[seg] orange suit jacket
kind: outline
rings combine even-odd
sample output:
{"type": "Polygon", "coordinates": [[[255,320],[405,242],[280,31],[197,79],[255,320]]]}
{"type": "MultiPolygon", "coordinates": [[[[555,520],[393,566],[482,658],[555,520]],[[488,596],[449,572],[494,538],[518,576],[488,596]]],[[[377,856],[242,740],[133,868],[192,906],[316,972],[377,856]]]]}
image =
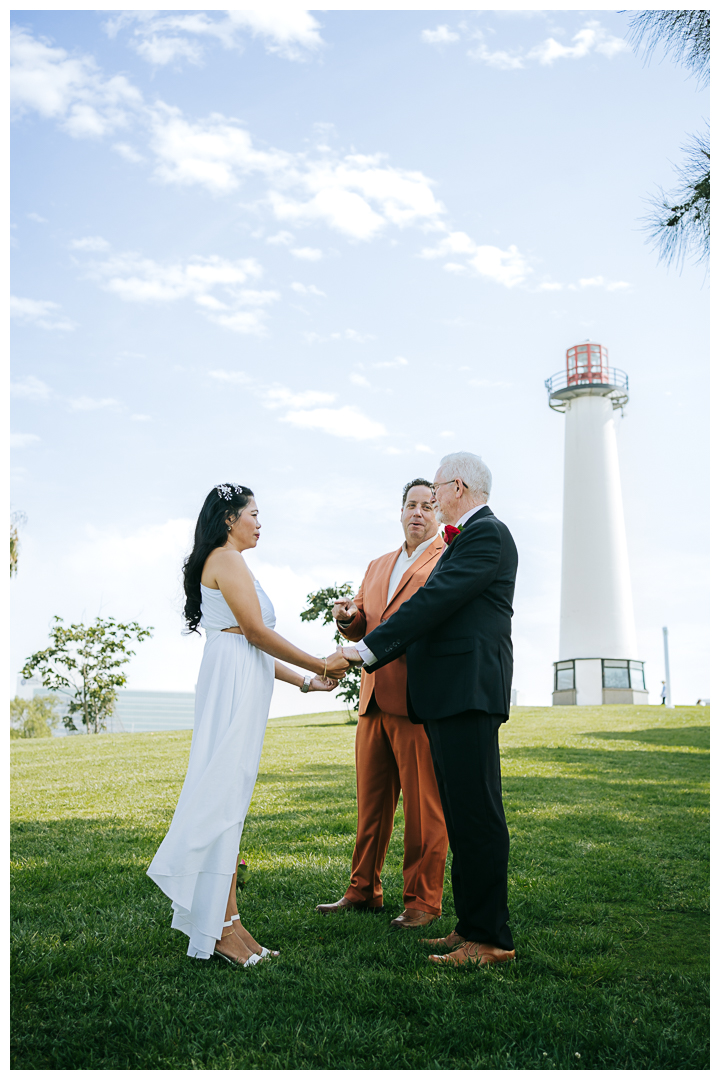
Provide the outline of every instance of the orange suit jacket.
{"type": "MultiPolygon", "coordinates": [[[[347,627],[338,629],[349,641],[359,641],[392,615],[411,596],[425,584],[446,545],[439,532],[437,537],[406,571],[389,603],[387,597],[391,573],[402,548],[384,555],[370,563],[354,601],[359,612],[347,627]]],[[[362,671],[359,707],[359,715],[366,713],[374,691],[377,706],[384,712],[407,717],[406,689],[407,681],[406,659],[404,655],[374,672],[362,671]]]]}

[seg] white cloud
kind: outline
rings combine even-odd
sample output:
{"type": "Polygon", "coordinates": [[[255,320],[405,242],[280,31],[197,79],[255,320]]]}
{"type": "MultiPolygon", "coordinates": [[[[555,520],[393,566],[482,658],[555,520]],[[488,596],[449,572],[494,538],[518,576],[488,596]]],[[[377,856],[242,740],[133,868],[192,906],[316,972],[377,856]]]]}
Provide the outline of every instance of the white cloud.
{"type": "Polygon", "coordinates": [[[64,49],[51,46],[47,40],[35,38],[25,29],[16,26],[11,29],[10,47],[11,61],[11,99],[16,115],[34,109],[44,117],[57,119],[65,131],[73,137],[99,137],[128,124],[131,114],[142,105],[142,95],[124,76],[118,75],[106,80],[102,79],[92,57],[70,56],[64,49]]]}
{"type": "Polygon", "coordinates": [[[345,340],[350,340],[359,343],[364,343],[375,339],[374,334],[364,334],[348,328],[344,333],[345,340]]]}
{"type": "Polygon", "coordinates": [[[460,39],[460,35],[452,30],[445,24],[437,25],[435,30],[426,29],[421,32],[421,40],[428,44],[450,44],[460,39]]]}
{"type": "Polygon", "coordinates": [[[359,373],[354,372],[349,375],[349,380],[355,385],[363,387],[370,387],[371,384],[367,378],[359,373]]]}
{"type": "Polygon", "coordinates": [[[233,332],[261,336],[265,335],[267,331],[264,312],[250,311],[236,311],[228,314],[208,316],[211,321],[233,332]]]}
{"type": "Polygon", "coordinates": [[[65,317],[55,314],[60,311],[60,305],[51,301],[43,301],[11,296],[10,301],[10,316],[21,322],[34,324],[45,329],[56,329],[68,331],[75,329],[76,324],[65,317]]]}
{"type": "Polygon", "coordinates": [[[258,335],[266,334],[266,308],[280,298],[276,290],[256,290],[242,287],[251,279],[262,276],[262,266],[253,258],[230,260],[217,256],[195,256],[186,261],[162,264],[133,252],[114,255],[105,260],[86,264],[87,275],[100,282],[103,288],[128,302],[147,303],[169,303],[191,298],[210,321],[234,332],[258,335]]]}
{"type": "Polygon", "coordinates": [[[538,291],[558,291],[562,290],[564,286],[560,283],[556,282],[545,282],[538,285],[538,291]]]}
{"type": "Polygon", "coordinates": [[[241,177],[255,173],[272,175],[292,167],[292,156],[278,151],[255,150],[250,134],[236,122],[217,114],[196,122],[185,119],[180,109],[160,103],[150,113],[151,138],[150,145],[157,158],[155,176],[165,183],[206,186],[213,194],[227,194],[238,188],[241,177]]]}
{"type": "Polygon", "coordinates": [[[305,285],[295,281],[290,287],[296,292],[302,294],[313,295],[321,297],[326,297],[326,293],[319,289],[313,285],[305,285]]]}
{"type": "Polygon", "coordinates": [[[303,247],[301,248],[296,248],[291,250],[291,254],[296,258],[307,261],[319,261],[322,257],[322,250],[309,247],[303,247]]]}
{"type": "Polygon", "coordinates": [[[325,408],[292,411],[281,417],[283,421],[305,429],[316,429],[333,436],[361,440],[373,439],[386,434],[386,429],[381,423],[371,420],[353,406],[344,406],[333,409],[325,408]]]}
{"type": "Polygon", "coordinates": [[[526,61],[537,61],[543,65],[552,65],[556,59],[581,59],[593,52],[602,54],[610,60],[619,53],[628,50],[629,46],[622,38],[615,37],[596,20],[590,20],[572,39],[572,45],[564,45],[551,36],[529,50],[513,49],[491,49],[486,42],[484,32],[472,28],[464,21],[457,26],[460,33],[449,29],[448,25],[440,25],[434,30],[424,30],[421,35],[422,40],[429,44],[440,45],[449,44],[460,39],[461,33],[471,41],[476,42],[468,51],[467,55],[472,59],[501,70],[518,70],[526,67],[526,61]]]}
{"type": "Polygon", "coordinates": [[[135,413],[130,416],[131,421],[144,422],[151,421],[152,419],[151,415],[135,413]]]}
{"type": "MultiPolygon", "coordinates": [[[[234,193],[248,176],[260,176],[269,186],[267,202],[279,223],[322,224],[354,240],[370,240],[390,226],[437,228],[445,209],[432,192],[433,182],[422,173],[389,164],[384,154],[342,154],[325,147],[321,157],[257,147],[248,131],[235,119],[216,113],[198,120],[189,120],[180,109],[158,100],[150,107],[123,75],[102,79],[91,57],[76,58],[23,30],[13,31],[13,85],[16,110],[34,109],[47,118],[55,118],[71,135],[103,135],[133,122],[142,126],[155,161],[153,174],[160,183],[203,186],[217,197],[234,193]]],[[[147,47],[160,23],[182,25],[195,33],[223,37],[227,28],[240,26],[267,37],[273,50],[293,49],[301,41],[308,49],[315,40],[314,20],[307,12],[279,13],[264,12],[231,12],[224,23],[209,18],[206,13],[159,16],[155,13],[131,13],[119,16],[111,26],[131,25],[147,47]]],[[[126,142],[115,142],[114,150],[133,162],[142,156],[126,142]]],[[[296,247],[293,253],[300,258],[319,258],[317,248],[296,247]]],[[[269,242],[290,243],[292,236],[284,229],[269,242]]]]}
{"type": "Polygon", "coordinates": [[[471,59],[483,62],[489,66],[502,70],[516,70],[524,67],[523,61],[520,55],[511,53],[505,50],[490,50],[484,42],[482,31],[476,31],[473,36],[478,40],[478,44],[467,52],[471,59]]]}
{"type": "Polygon", "coordinates": [[[45,400],[49,398],[51,394],[51,390],[49,386],[41,380],[32,375],[27,377],[22,381],[11,383],[10,388],[12,396],[36,400],[45,400]]]}
{"type": "Polygon", "coordinates": [[[127,143],[116,143],[111,147],[126,160],[135,164],[144,162],[145,158],[127,143]]]}
{"type": "Polygon", "coordinates": [[[69,247],[73,250],[88,252],[100,252],[109,250],[110,246],[109,242],[100,236],[91,236],[72,240],[69,247]]]}
{"type": "Polygon", "coordinates": [[[111,38],[128,26],[133,27],[130,44],[141,57],[153,65],[160,66],[186,59],[193,63],[200,63],[204,56],[204,43],[214,40],[225,48],[242,52],[246,34],[263,39],[267,52],[294,61],[307,60],[324,45],[317,20],[307,10],[266,8],[250,11],[163,13],[155,11],[122,13],[105,24],[106,31],[111,38]]]}
{"type": "Polygon", "coordinates": [[[395,368],[408,366],[409,362],[405,357],[399,356],[389,361],[381,361],[373,363],[373,367],[378,368],[395,368]]]}
{"type": "Polygon", "coordinates": [[[209,376],[220,381],[228,382],[236,384],[247,384],[253,381],[251,377],[244,372],[240,371],[227,371],[223,369],[218,369],[208,372],[209,376]]]}
{"type": "Polygon", "coordinates": [[[31,445],[36,442],[40,441],[40,437],[34,434],[22,433],[11,433],[10,438],[10,449],[21,449],[31,445]]]}
{"type": "Polygon", "coordinates": [[[175,36],[155,34],[146,37],[133,43],[136,52],[145,60],[154,66],[163,66],[183,59],[197,65],[202,61],[203,53],[202,47],[186,38],[175,36]]]}
{"type": "Polygon", "coordinates": [[[435,452],[431,448],[424,444],[416,444],[414,448],[415,452],[427,453],[431,454],[435,452]]]}
{"type": "Polygon", "coordinates": [[[107,398],[95,399],[85,395],[75,399],[69,399],[68,403],[73,410],[78,411],[95,411],[107,408],[115,408],[119,406],[119,402],[115,399],[111,398],[107,398]]]}
{"type": "Polygon", "coordinates": [[[294,235],[287,231],[281,231],[276,234],[267,238],[266,242],[270,244],[287,246],[292,243],[294,239],[294,235]]]}
{"type": "Polygon", "coordinates": [[[447,438],[454,437],[455,433],[454,431],[443,431],[442,433],[441,431],[439,437],[443,438],[447,438]]]}
{"type": "Polygon", "coordinates": [[[590,20],[572,39],[573,44],[568,46],[563,45],[554,38],[550,37],[527,52],[528,59],[537,59],[540,65],[550,66],[558,59],[578,59],[583,58],[593,51],[600,53],[611,59],[620,52],[627,51],[629,47],[625,41],[612,35],[595,20],[590,20]]]}
{"type": "Polygon", "coordinates": [[[474,273],[491,279],[509,288],[521,284],[531,272],[530,266],[515,245],[510,245],[506,251],[492,245],[479,245],[465,233],[460,231],[447,234],[435,248],[425,248],[420,252],[422,258],[437,258],[458,255],[464,256],[466,261],[462,263],[452,261],[444,264],[444,270],[455,273],[474,273]]]}
{"type": "Polygon", "coordinates": [[[571,284],[566,287],[570,290],[575,291],[579,289],[594,288],[601,288],[607,291],[614,291],[631,287],[630,283],[623,281],[611,282],[607,281],[601,274],[593,277],[579,279],[578,284],[571,284]]]}
{"type": "Polygon", "coordinates": [[[284,408],[304,409],[332,403],[335,399],[335,394],[327,392],[310,390],[306,391],[294,392],[284,386],[274,385],[261,391],[262,400],[266,407],[271,409],[284,408]]]}
{"type": "Polygon", "coordinates": [[[468,379],[468,385],[479,388],[510,388],[513,384],[509,382],[484,379],[468,379]]]}
{"type": "Polygon", "coordinates": [[[242,289],[238,295],[241,303],[252,307],[263,307],[273,303],[280,299],[280,293],[274,290],[262,290],[242,289]]]}
{"type": "Polygon", "coordinates": [[[48,219],[45,218],[35,212],[30,212],[25,215],[28,219],[36,223],[47,223],[48,219]]]}

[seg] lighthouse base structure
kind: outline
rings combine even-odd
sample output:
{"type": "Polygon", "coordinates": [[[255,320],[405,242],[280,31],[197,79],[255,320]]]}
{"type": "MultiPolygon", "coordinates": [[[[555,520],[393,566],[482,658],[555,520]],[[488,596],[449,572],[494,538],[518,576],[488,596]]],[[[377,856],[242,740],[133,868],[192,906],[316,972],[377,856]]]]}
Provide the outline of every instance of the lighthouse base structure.
{"type": "Polygon", "coordinates": [[[614,704],[648,704],[648,695],[644,678],[644,664],[639,661],[584,657],[555,663],[553,705],[596,706],[614,704]]]}

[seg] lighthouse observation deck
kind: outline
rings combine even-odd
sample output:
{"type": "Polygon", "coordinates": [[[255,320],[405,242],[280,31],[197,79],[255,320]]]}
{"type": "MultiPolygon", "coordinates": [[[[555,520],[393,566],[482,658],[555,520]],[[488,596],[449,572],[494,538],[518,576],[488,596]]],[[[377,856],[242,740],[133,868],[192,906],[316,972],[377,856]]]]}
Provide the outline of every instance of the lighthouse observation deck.
{"type": "Polygon", "coordinates": [[[588,342],[573,346],[566,352],[566,369],[555,374],[545,381],[545,386],[548,392],[548,405],[556,411],[565,412],[570,399],[582,396],[600,396],[609,398],[614,409],[622,408],[629,399],[627,374],[623,371],[609,366],[607,349],[600,344],[588,342]]]}

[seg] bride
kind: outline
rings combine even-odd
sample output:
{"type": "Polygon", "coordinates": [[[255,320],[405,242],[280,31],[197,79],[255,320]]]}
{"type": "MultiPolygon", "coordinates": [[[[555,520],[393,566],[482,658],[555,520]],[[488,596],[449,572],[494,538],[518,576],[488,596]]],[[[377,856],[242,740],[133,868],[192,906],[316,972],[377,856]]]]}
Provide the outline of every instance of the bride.
{"type": "Polygon", "coordinates": [[[258,771],[274,678],[297,686],[304,692],[333,690],[349,665],[343,657],[317,658],[302,651],[274,631],[275,617],[271,602],[246,565],[242,553],[257,546],[261,528],[253,492],[240,484],[220,484],[208,494],[197,521],[193,550],[184,564],[185,616],[189,630],[205,629],[206,641],[196,689],[195,719],[188,770],[171,825],[147,872],[173,903],[172,926],[189,937],[188,956],[204,960],[216,955],[247,968],[272,953],[260,945],[240,921],[235,897],[239,844],[258,771]],[[286,661],[314,673],[304,677],[279,661],[286,661]]]}

